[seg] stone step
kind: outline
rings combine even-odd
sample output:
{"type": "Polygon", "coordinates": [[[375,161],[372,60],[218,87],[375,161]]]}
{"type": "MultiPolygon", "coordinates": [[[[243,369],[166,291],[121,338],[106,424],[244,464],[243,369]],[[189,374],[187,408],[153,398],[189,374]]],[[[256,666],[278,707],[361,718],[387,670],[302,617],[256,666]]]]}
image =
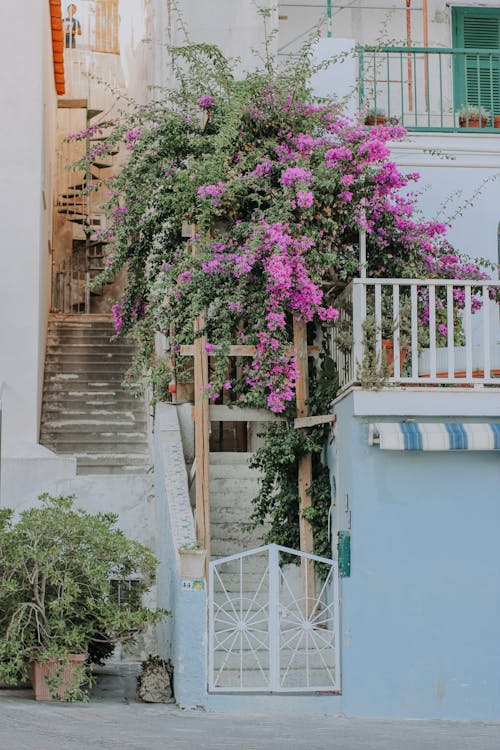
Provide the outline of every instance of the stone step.
{"type": "Polygon", "coordinates": [[[150,466],[140,464],[120,465],[104,465],[100,466],[90,465],[86,465],[79,463],[77,465],[77,475],[142,475],[150,473],[150,466]]]}
{"type": "Polygon", "coordinates": [[[110,327],[114,327],[113,316],[110,314],[105,316],[99,317],[92,315],[87,316],[83,314],[73,316],[69,315],[62,319],[49,318],[48,326],[60,328],[61,327],[72,328],[72,327],[80,329],[86,328],[95,329],[106,326],[110,327]]]}
{"type": "Polygon", "coordinates": [[[59,417],[51,420],[43,420],[43,427],[44,431],[59,430],[66,428],[71,431],[78,427],[79,430],[92,429],[96,431],[104,431],[117,429],[122,431],[131,429],[133,430],[146,429],[146,419],[129,419],[117,418],[112,420],[108,419],[88,418],[84,417],[79,419],[72,418],[67,420],[63,417],[59,417]]]}
{"type": "MultiPolygon", "coordinates": [[[[219,524],[223,522],[244,524],[249,523],[251,514],[253,507],[250,502],[244,504],[237,502],[237,498],[235,492],[229,500],[219,498],[210,493],[211,519],[211,525],[219,524]]],[[[256,492],[250,499],[256,496],[256,492]]]]}
{"type": "Polygon", "coordinates": [[[134,397],[126,393],[118,393],[92,392],[84,395],[80,392],[59,390],[54,392],[44,388],[44,403],[50,407],[64,408],[69,405],[74,406],[81,404],[91,407],[107,407],[118,406],[130,409],[144,410],[144,406],[137,401],[134,397]]]}
{"type": "Polygon", "coordinates": [[[120,454],[118,455],[140,454],[143,456],[147,455],[148,447],[147,441],[135,442],[118,442],[114,439],[104,440],[82,440],[78,441],[74,440],[70,441],[60,438],[58,440],[50,439],[44,439],[44,445],[59,454],[84,455],[94,455],[98,456],[120,454]]]}
{"type": "Polygon", "coordinates": [[[227,548],[233,547],[235,552],[223,553],[224,554],[234,554],[245,549],[259,546],[263,533],[261,527],[251,530],[244,529],[240,522],[225,522],[215,523],[211,521],[210,527],[211,533],[211,546],[213,550],[213,554],[220,554],[218,550],[222,544],[227,545],[227,548]]]}
{"type": "MultiPolygon", "coordinates": [[[[335,670],[335,649],[327,644],[331,634],[327,631],[314,630],[314,637],[319,649],[312,647],[306,648],[304,635],[296,652],[294,648],[280,649],[280,661],[282,676],[287,686],[297,685],[298,671],[303,672],[304,687],[307,683],[306,669],[308,671],[310,684],[314,677],[319,683],[324,685],[328,675],[325,663],[333,677],[335,670]],[[320,642],[324,647],[319,647],[320,642]]],[[[229,653],[222,650],[215,650],[214,655],[214,666],[217,671],[224,665],[221,675],[225,680],[226,671],[232,672],[240,669],[240,659],[242,659],[243,669],[247,672],[258,668],[258,662],[265,671],[269,666],[268,633],[256,631],[255,635],[265,647],[258,648],[257,640],[250,635],[249,638],[254,650],[253,652],[244,636],[241,651],[238,637],[235,643],[239,646],[229,653]]],[[[267,631],[267,622],[259,623],[255,625],[259,630],[267,631]]],[[[293,643],[298,642],[300,637],[299,629],[293,643]]],[[[286,633],[284,637],[291,637],[286,633]]]]}
{"type": "Polygon", "coordinates": [[[74,417],[78,419],[83,418],[91,418],[93,417],[104,418],[108,417],[113,420],[119,417],[126,418],[134,420],[138,417],[143,417],[144,410],[137,405],[137,409],[125,408],[112,409],[108,407],[98,408],[91,407],[82,409],[79,404],[73,404],[66,402],[65,406],[61,408],[57,405],[51,404],[47,404],[44,409],[44,415],[49,418],[55,414],[59,414],[62,418],[67,419],[74,417]]]}
{"type": "Polygon", "coordinates": [[[234,482],[234,478],[251,480],[253,479],[257,480],[259,476],[258,470],[250,469],[248,464],[240,464],[242,465],[228,464],[224,465],[224,464],[209,465],[209,476],[211,481],[218,480],[230,480],[234,482]]]}
{"type": "Polygon", "coordinates": [[[134,389],[138,391],[142,386],[139,384],[128,384],[126,389],[121,386],[123,378],[119,373],[115,374],[110,372],[107,374],[97,373],[97,376],[91,375],[90,376],[86,373],[67,373],[51,372],[45,374],[45,387],[54,385],[58,385],[62,388],[71,387],[100,389],[107,388],[122,388],[123,390],[134,389]]]}
{"type": "Polygon", "coordinates": [[[128,356],[120,354],[109,354],[97,355],[93,352],[88,354],[64,354],[60,356],[47,355],[45,365],[49,372],[78,372],[96,367],[114,368],[116,370],[128,370],[131,364],[131,360],[128,356]]]}
{"type": "Polygon", "coordinates": [[[53,443],[76,444],[108,444],[112,441],[121,444],[148,444],[147,437],[143,431],[107,429],[96,430],[95,428],[86,430],[81,428],[77,430],[68,429],[51,431],[43,426],[41,432],[42,441],[49,441],[53,443]]]}
{"type": "Polygon", "coordinates": [[[210,452],[209,459],[210,466],[213,466],[221,464],[225,465],[230,464],[235,464],[239,465],[242,463],[246,463],[252,458],[254,454],[250,452],[210,452]]]}
{"type": "MultiPolygon", "coordinates": [[[[267,687],[268,674],[264,669],[264,675],[258,667],[257,669],[254,662],[254,666],[244,670],[243,683],[240,680],[240,672],[239,668],[233,669],[224,669],[220,676],[215,675],[217,680],[216,687],[223,688],[234,688],[242,686],[249,689],[253,688],[257,690],[263,688],[267,687]]],[[[305,687],[321,689],[328,691],[332,689],[333,683],[326,670],[317,668],[309,671],[309,677],[307,677],[306,670],[301,668],[297,669],[292,668],[288,672],[285,679],[283,669],[282,679],[284,679],[282,687],[291,688],[296,688],[299,693],[305,687]]],[[[332,666],[330,671],[333,676],[334,671],[332,666]]]]}
{"type": "Polygon", "coordinates": [[[47,340],[57,340],[72,341],[97,340],[109,341],[113,338],[113,341],[126,343],[135,342],[130,338],[125,338],[121,339],[116,337],[116,332],[113,326],[108,326],[97,329],[89,328],[60,328],[56,329],[48,327],[47,332],[47,340]]]}
{"type": "Polygon", "coordinates": [[[115,328],[113,322],[103,322],[91,324],[81,323],[59,323],[49,322],[47,329],[48,333],[57,334],[84,334],[82,333],[95,334],[110,333],[111,335],[116,334],[115,328]]]}
{"type": "Polygon", "coordinates": [[[85,346],[96,345],[114,347],[119,347],[126,346],[131,348],[137,350],[137,345],[132,341],[115,339],[113,332],[108,333],[92,334],[88,333],[76,334],[59,334],[49,333],[47,337],[47,346],[59,346],[63,347],[70,346],[85,346]]]}
{"type": "Polygon", "coordinates": [[[130,366],[130,361],[123,363],[105,362],[99,361],[83,363],[63,363],[59,362],[47,362],[45,371],[49,375],[71,375],[80,377],[82,376],[91,377],[100,376],[102,380],[107,379],[109,375],[112,379],[120,376],[124,378],[130,366]]]}
{"type": "Polygon", "coordinates": [[[61,342],[60,340],[52,341],[48,339],[46,352],[51,356],[58,355],[85,353],[93,351],[99,354],[110,352],[111,353],[117,352],[125,355],[132,356],[138,352],[137,347],[132,344],[122,344],[111,342],[91,340],[85,341],[76,341],[72,339],[67,341],[61,342]]]}
{"type": "Polygon", "coordinates": [[[93,455],[79,454],[75,454],[77,459],[77,473],[108,473],[109,468],[120,472],[120,470],[129,472],[146,473],[150,465],[149,457],[145,455],[133,454],[93,455]]]}

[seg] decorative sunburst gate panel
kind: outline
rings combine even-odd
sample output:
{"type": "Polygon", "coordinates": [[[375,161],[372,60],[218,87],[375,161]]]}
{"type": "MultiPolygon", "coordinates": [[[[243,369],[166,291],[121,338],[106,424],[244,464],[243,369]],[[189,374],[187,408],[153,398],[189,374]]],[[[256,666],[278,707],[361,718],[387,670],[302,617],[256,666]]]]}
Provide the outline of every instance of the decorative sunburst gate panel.
{"type": "Polygon", "coordinates": [[[271,544],[210,562],[209,585],[209,690],[213,692],[295,692],[340,691],[338,574],[334,561],[277,545],[271,544]]]}

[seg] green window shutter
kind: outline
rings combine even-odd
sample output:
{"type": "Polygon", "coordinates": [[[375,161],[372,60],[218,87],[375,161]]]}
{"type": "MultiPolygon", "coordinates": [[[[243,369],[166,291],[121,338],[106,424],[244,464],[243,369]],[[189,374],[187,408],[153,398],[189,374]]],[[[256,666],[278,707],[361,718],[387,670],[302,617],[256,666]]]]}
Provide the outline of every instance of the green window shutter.
{"type": "Polygon", "coordinates": [[[453,47],[490,50],[498,50],[498,56],[475,54],[454,57],[454,103],[456,109],[467,104],[483,106],[493,114],[500,114],[500,8],[493,9],[477,8],[453,8],[453,47]]]}

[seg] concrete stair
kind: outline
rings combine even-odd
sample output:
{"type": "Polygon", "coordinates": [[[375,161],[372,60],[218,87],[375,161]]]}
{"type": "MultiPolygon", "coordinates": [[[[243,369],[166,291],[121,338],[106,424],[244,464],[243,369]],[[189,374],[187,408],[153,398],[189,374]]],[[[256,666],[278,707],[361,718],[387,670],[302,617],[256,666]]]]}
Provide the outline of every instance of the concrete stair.
{"type": "Polygon", "coordinates": [[[216,558],[234,554],[261,545],[264,533],[263,526],[251,531],[248,527],[252,511],[252,500],[259,492],[259,478],[257,470],[251,470],[248,464],[252,453],[223,452],[210,454],[209,462],[211,529],[211,555],[216,558]]]}
{"type": "Polygon", "coordinates": [[[115,333],[112,319],[106,316],[78,315],[49,318],[40,440],[42,444],[59,454],[69,454],[77,457],[77,474],[142,474],[150,469],[150,460],[147,435],[147,418],[144,400],[123,389],[121,385],[132,362],[136,349],[132,341],[111,341],[115,333]]]}

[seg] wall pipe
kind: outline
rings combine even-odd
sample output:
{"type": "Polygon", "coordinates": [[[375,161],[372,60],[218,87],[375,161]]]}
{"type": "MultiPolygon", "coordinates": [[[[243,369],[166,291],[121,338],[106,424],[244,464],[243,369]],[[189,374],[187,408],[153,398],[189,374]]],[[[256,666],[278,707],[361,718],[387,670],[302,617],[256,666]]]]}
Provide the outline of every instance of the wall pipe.
{"type": "MultiPolygon", "coordinates": [[[[412,112],[413,108],[413,67],[411,54],[408,54],[407,62],[408,84],[408,100],[409,112],[412,112]]],[[[406,0],[406,35],[407,47],[412,47],[411,15],[411,0],[406,0]]]]}

